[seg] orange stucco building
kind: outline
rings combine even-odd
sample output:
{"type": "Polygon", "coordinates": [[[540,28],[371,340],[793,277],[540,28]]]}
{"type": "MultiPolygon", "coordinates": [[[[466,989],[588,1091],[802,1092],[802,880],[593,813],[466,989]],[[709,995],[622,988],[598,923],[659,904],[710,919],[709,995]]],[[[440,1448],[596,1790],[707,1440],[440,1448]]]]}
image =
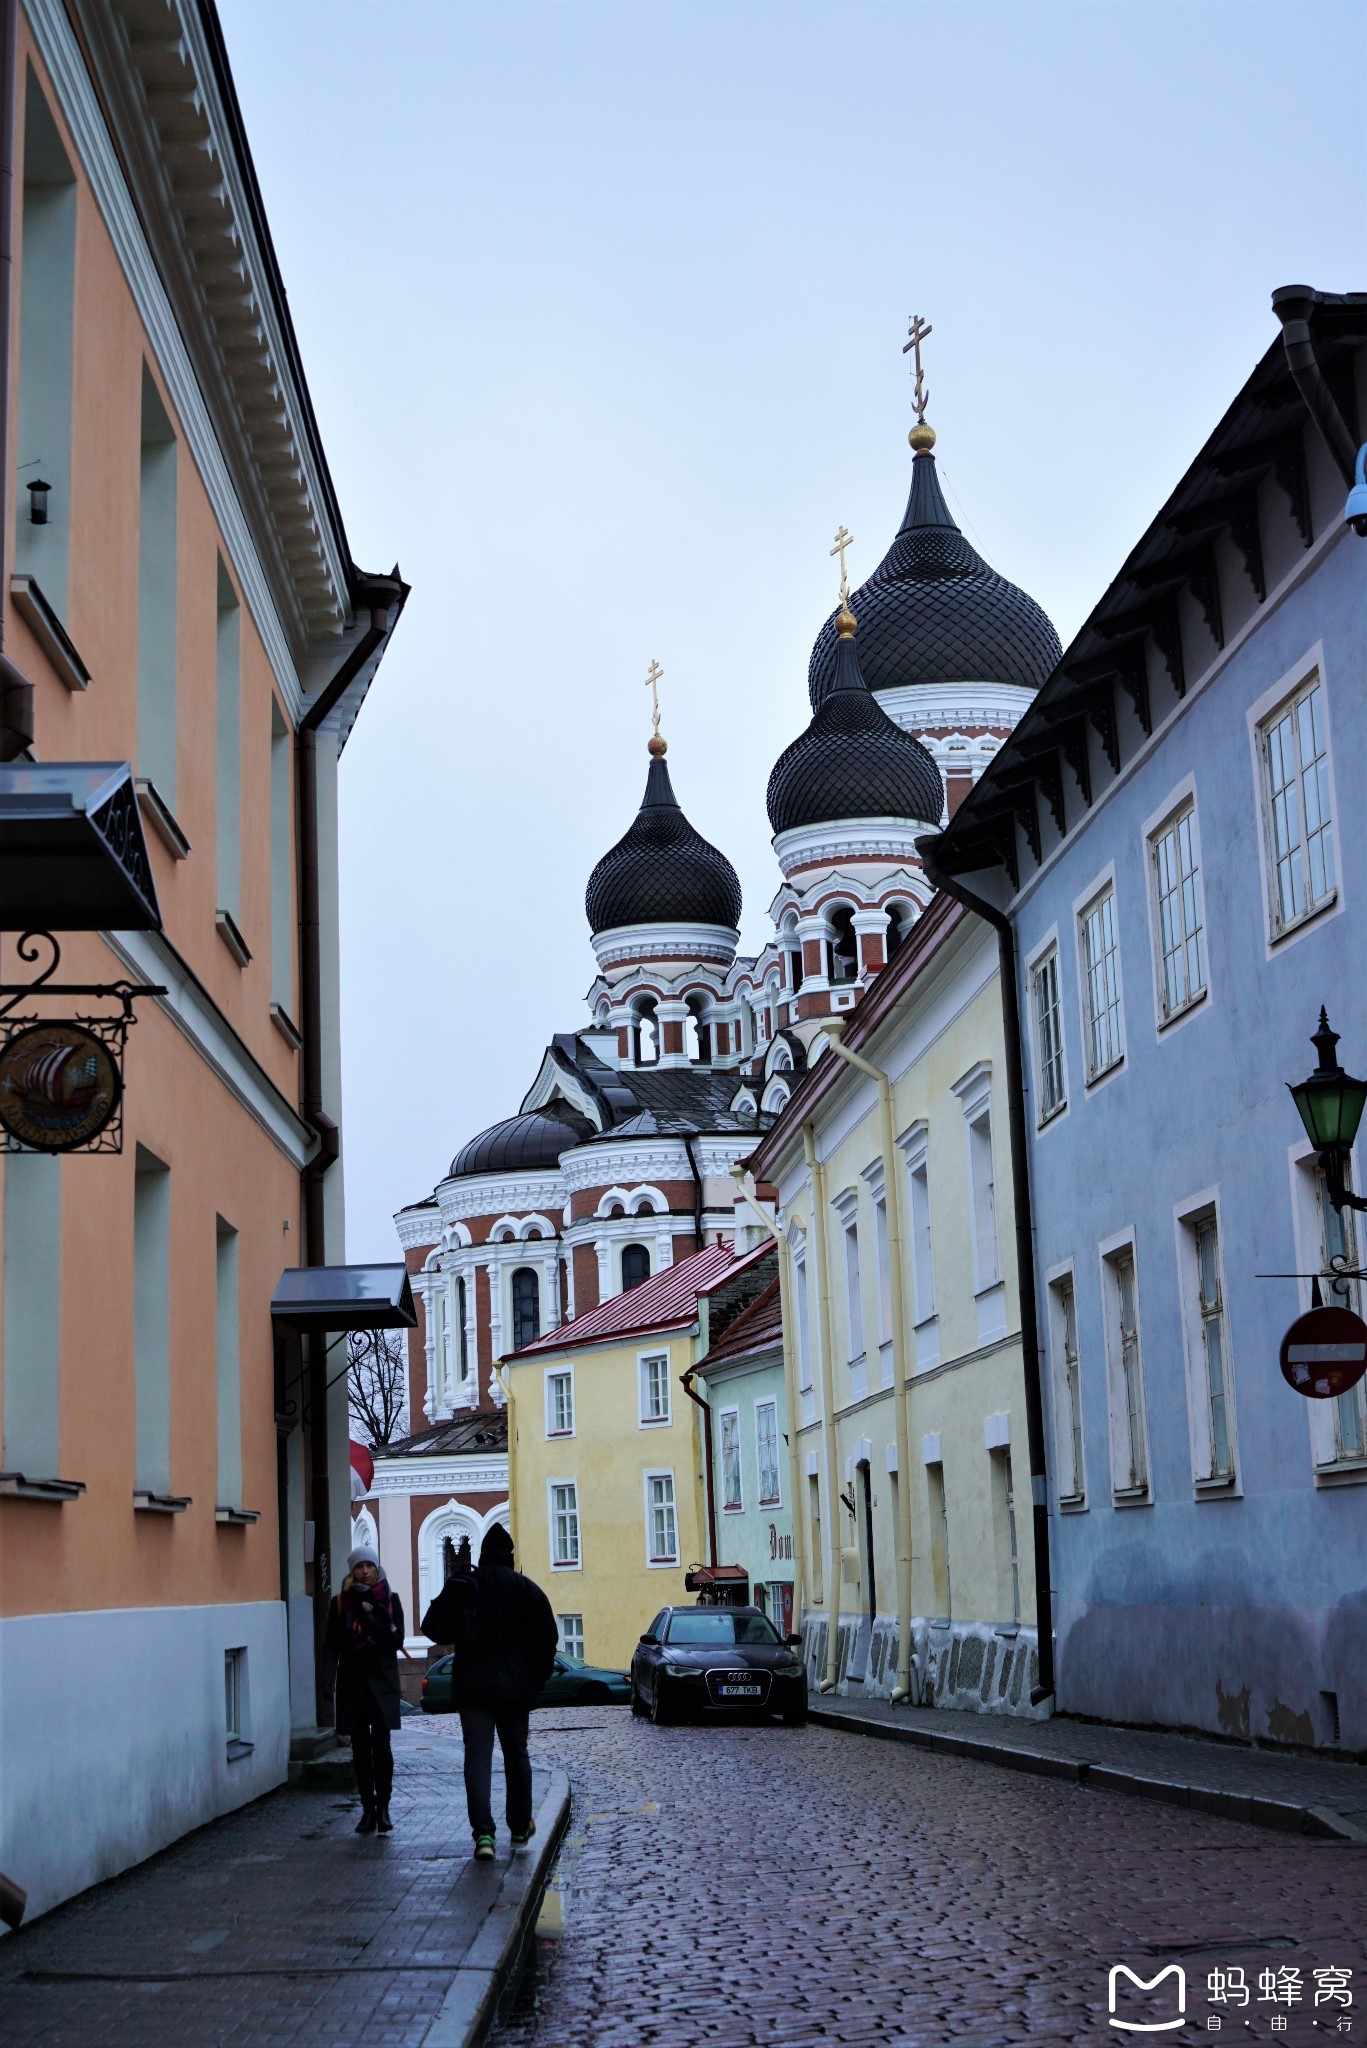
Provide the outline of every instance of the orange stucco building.
{"type": "MultiPolygon", "coordinates": [[[[0,1866],[41,1910],[283,1779],[294,1731],[315,1723],[314,1598],[350,1542],[345,1382],[311,1402],[310,1354],[273,1336],[271,1303],[284,1267],[342,1261],[335,789],[338,757],[402,608],[406,586],[353,565],[304,380],[211,0],[7,0],[0,8],[0,192],[13,191],[7,305],[0,247],[0,392],[4,392],[3,657],[0,661],[0,813],[34,766],[128,763],[160,929],[59,931],[60,982],[152,984],[128,1036],[120,1151],[47,1156],[13,1147],[0,1155],[0,1866]]],[[[0,984],[31,978],[16,948],[35,856],[10,833],[0,863],[0,984]]]]}

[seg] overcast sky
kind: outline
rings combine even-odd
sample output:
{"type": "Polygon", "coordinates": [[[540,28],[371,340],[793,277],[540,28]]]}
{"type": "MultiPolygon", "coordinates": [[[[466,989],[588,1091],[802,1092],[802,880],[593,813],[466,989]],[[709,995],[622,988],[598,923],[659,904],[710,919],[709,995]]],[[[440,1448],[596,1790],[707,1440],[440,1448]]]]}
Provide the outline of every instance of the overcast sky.
{"type": "Polygon", "coordinates": [[[392,1210],[429,1192],[463,1139],[518,1108],[551,1031],[578,1028],[594,965],[581,901],[589,870],[635,814],[647,766],[649,660],[663,662],[663,726],[679,801],[741,874],[746,950],[762,945],[777,879],[762,800],[772,760],[806,722],[809,646],[835,595],[831,533],[850,527],[852,583],[872,570],[896,531],[909,477],[910,385],[901,347],[913,310],[933,321],[926,376],[950,506],[990,562],[1042,602],[1066,643],[1275,334],[1268,298],[1278,284],[1365,287],[1362,96],[1367,74],[1367,11],[1355,4],[790,4],[405,4],[405,0],[218,0],[252,147],[354,556],[373,571],[398,560],[414,594],[342,761],[343,1011],[349,1256],[393,1256],[392,1210]]]}

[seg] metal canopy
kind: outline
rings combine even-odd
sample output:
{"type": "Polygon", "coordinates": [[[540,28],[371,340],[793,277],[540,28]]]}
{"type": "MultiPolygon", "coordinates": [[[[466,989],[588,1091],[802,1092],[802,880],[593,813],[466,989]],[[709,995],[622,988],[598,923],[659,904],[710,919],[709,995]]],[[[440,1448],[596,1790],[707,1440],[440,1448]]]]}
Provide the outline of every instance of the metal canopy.
{"type": "Polygon", "coordinates": [[[127,762],[12,762],[0,768],[0,928],[11,931],[99,931],[160,930],[162,922],[131,769],[127,762]]]}
{"type": "Polygon", "coordinates": [[[403,1263],[368,1265],[348,1265],[288,1268],[282,1273],[270,1310],[275,1321],[302,1332],[415,1327],[417,1318],[409,1276],[403,1263]]]}

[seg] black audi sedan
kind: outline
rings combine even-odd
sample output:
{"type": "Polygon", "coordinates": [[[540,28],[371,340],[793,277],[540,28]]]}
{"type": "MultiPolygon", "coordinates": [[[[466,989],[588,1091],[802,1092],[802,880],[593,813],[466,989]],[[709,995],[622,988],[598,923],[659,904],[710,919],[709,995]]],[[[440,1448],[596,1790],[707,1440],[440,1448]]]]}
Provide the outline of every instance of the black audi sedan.
{"type": "Polygon", "coordinates": [[[764,1716],[780,1714],[787,1725],[801,1725],[807,1718],[806,1669],[794,1651],[802,1638],[781,1636],[758,1608],[689,1606],[664,1608],[641,1637],[631,1663],[631,1710],[659,1724],[705,1713],[746,1711],[764,1716]]]}

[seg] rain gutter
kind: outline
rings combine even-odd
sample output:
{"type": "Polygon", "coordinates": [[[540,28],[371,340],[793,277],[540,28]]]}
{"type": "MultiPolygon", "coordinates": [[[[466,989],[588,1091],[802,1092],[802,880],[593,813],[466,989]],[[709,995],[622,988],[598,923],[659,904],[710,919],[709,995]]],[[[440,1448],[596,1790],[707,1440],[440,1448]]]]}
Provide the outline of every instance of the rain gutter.
{"type": "Polygon", "coordinates": [[[828,1497],[827,1553],[830,1561],[827,1595],[828,1623],[826,1670],[817,1690],[824,1694],[834,1690],[838,1681],[838,1652],[841,1548],[835,1539],[840,1498],[838,1490],[837,1451],[831,1359],[832,1351],[830,1297],[825,1210],[824,1170],[816,1151],[813,1123],[805,1122],[802,1127],[805,1157],[812,1187],[812,1226],[818,1277],[819,1313],[819,1343],[822,1401],[822,1433],[828,1497]]]}
{"type": "Polygon", "coordinates": [[[1287,286],[1272,293],[1272,308],[1281,322],[1288,368],[1299,394],[1345,481],[1351,486],[1355,482],[1356,443],[1321,368],[1316,351],[1310,320],[1321,295],[1307,286],[1287,286]]]}

